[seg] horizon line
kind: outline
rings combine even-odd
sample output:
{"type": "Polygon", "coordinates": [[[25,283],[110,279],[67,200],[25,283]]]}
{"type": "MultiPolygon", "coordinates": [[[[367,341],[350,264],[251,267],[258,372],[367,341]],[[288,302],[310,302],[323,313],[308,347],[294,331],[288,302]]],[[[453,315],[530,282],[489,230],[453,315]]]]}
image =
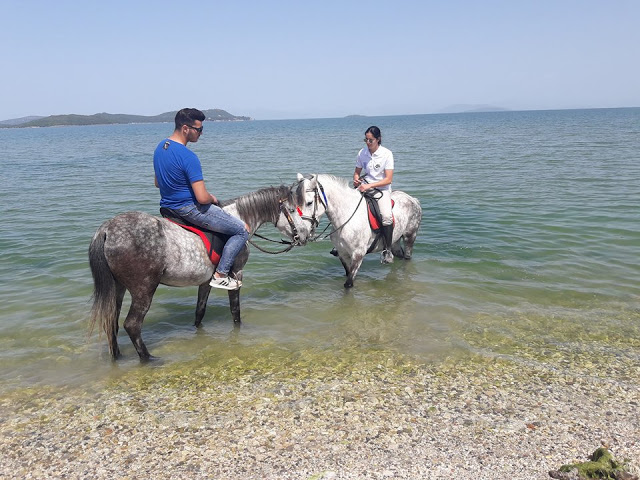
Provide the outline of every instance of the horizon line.
{"type": "MultiPolygon", "coordinates": [[[[341,119],[353,117],[358,118],[370,118],[427,115],[443,115],[500,113],[533,112],[556,111],[589,110],[624,109],[633,109],[640,108],[640,106],[625,106],[621,107],[591,107],[557,108],[525,109],[511,109],[500,107],[489,108],[485,109],[475,109],[445,112],[404,113],[376,115],[350,114],[339,116],[333,116],[274,118],[258,118],[246,115],[232,115],[236,117],[247,117],[250,119],[244,121],[277,121],[300,120],[341,119]]],[[[53,116],[63,116],[70,115],[87,116],[87,117],[100,114],[108,114],[107,112],[100,112],[93,114],[55,114],[46,116],[34,115],[28,115],[4,120],[0,120],[0,128],[7,128],[1,123],[32,117],[45,118],[53,116]]],[[[118,115],[145,116],[153,117],[158,115],[121,114],[109,114],[111,115],[118,115]]],[[[59,126],[91,126],[89,125],[56,125],[59,126]]],[[[168,123],[166,122],[148,122],[151,123],[168,123]]],[[[32,127],[35,128],[48,128],[46,127],[32,127]]]]}

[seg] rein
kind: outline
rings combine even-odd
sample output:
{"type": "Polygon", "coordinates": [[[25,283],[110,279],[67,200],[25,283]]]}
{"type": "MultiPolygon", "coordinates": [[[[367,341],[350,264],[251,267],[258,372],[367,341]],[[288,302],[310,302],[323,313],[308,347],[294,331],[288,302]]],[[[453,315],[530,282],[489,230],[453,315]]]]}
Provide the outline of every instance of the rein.
{"type": "Polygon", "coordinates": [[[348,223],[355,215],[358,209],[364,198],[364,193],[361,193],[361,197],[352,214],[341,226],[336,228],[324,236],[324,232],[326,231],[330,224],[328,224],[323,231],[317,236],[309,241],[313,242],[328,239],[332,234],[337,232],[344,228],[348,223]]]}
{"type": "Polygon", "coordinates": [[[266,250],[258,245],[249,238],[248,243],[260,251],[264,253],[271,254],[276,254],[285,253],[289,251],[298,245],[292,242],[285,241],[281,240],[280,241],[272,240],[256,233],[254,233],[251,238],[256,237],[275,243],[284,244],[289,246],[281,250],[275,251],[266,250]]]}
{"type": "MultiPolygon", "coordinates": [[[[323,204],[325,211],[328,207],[328,201],[322,184],[316,179],[317,186],[314,190],[315,194],[314,199],[314,211],[312,217],[303,217],[303,219],[309,219],[312,223],[312,235],[314,232],[316,227],[319,223],[316,217],[318,198],[323,204]],[[324,203],[320,197],[319,190],[324,198],[324,203]]],[[[326,230],[329,228],[330,224],[327,225],[322,232],[312,239],[308,240],[308,242],[314,242],[327,239],[333,234],[344,228],[355,215],[366,194],[364,192],[360,192],[361,197],[353,212],[350,216],[341,226],[336,228],[327,234],[325,235],[326,230]]],[[[376,188],[375,190],[379,192],[376,188]]]]}
{"type": "MultiPolygon", "coordinates": [[[[248,242],[250,244],[261,252],[269,254],[278,254],[288,252],[296,246],[301,246],[299,238],[299,234],[289,211],[284,205],[284,200],[280,199],[279,202],[279,208],[287,220],[291,229],[293,236],[293,241],[286,241],[282,240],[278,241],[270,239],[254,232],[248,242]],[[256,237],[270,242],[288,245],[286,248],[278,251],[272,251],[264,249],[250,239],[256,237]]],[[[298,212],[302,218],[302,211],[297,206],[298,212]]]]}
{"type": "MultiPolygon", "coordinates": [[[[262,248],[249,239],[249,243],[256,248],[264,253],[275,254],[283,253],[289,251],[296,246],[301,246],[299,239],[299,235],[292,218],[290,214],[296,211],[302,220],[310,221],[311,227],[311,232],[310,236],[313,236],[316,228],[320,223],[317,216],[318,208],[318,203],[322,204],[326,212],[328,208],[328,200],[323,185],[316,179],[317,186],[312,190],[306,190],[314,193],[313,211],[311,216],[304,215],[300,207],[288,208],[284,205],[285,200],[280,200],[280,210],[287,220],[292,231],[293,237],[293,242],[272,240],[262,236],[254,232],[253,236],[275,243],[288,245],[285,249],[278,251],[269,251],[262,248]]],[[[326,230],[331,226],[330,222],[317,236],[307,239],[307,243],[324,240],[344,228],[355,215],[366,194],[360,191],[360,199],[354,210],[347,220],[340,226],[325,234],[326,230]]],[[[302,179],[297,184],[301,183],[306,179],[302,179]]],[[[375,195],[373,192],[368,195],[375,195]]]]}

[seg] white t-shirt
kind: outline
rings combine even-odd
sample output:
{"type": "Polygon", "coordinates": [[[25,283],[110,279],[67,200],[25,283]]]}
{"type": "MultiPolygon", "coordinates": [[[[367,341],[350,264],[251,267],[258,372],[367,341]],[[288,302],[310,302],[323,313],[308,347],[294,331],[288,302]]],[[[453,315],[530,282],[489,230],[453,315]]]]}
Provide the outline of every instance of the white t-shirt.
{"type": "MultiPolygon", "coordinates": [[[[367,146],[364,146],[357,155],[356,168],[362,168],[361,177],[367,176],[363,179],[368,183],[372,183],[381,180],[385,178],[385,170],[394,170],[394,160],[392,152],[385,147],[379,145],[377,150],[371,155],[367,146]]],[[[375,187],[381,190],[391,190],[391,184],[380,187],[375,187]]]]}

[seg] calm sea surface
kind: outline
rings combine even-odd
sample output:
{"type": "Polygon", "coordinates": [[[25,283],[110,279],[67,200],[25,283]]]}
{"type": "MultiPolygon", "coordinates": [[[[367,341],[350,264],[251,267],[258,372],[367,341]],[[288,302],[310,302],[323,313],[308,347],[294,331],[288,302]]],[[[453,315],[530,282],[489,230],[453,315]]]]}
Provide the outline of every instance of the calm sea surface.
{"type": "MultiPolygon", "coordinates": [[[[409,353],[426,362],[438,362],[445,357],[474,354],[507,357],[524,362],[552,362],[557,355],[568,358],[601,353],[637,362],[640,338],[640,109],[514,112],[226,123],[207,123],[200,142],[190,145],[201,159],[208,188],[222,199],[268,186],[294,182],[296,173],[328,173],[350,178],[365,129],[374,123],[383,130],[383,143],[395,153],[394,188],[418,197],[423,207],[422,225],[412,260],[382,267],[376,254],[366,258],[352,291],[343,290],[343,270],[326,240],[275,257],[252,249],[242,292],[243,327],[234,329],[225,292],[213,290],[202,330],[192,328],[197,288],[159,287],[142,332],[150,351],[163,359],[162,369],[193,359],[221,365],[225,358],[279,353],[302,356],[320,350],[332,355],[381,349],[409,353]]],[[[0,230],[0,390],[43,384],[72,384],[107,375],[112,371],[104,336],[86,336],[92,281],[87,259],[87,247],[97,227],[108,218],[130,209],[157,213],[159,196],[153,184],[152,152],[159,141],[172,132],[172,124],[0,129],[2,220],[0,230]]],[[[122,328],[119,340],[124,357],[117,368],[138,369],[138,356],[122,328]]],[[[260,233],[280,238],[270,226],[260,233]]]]}

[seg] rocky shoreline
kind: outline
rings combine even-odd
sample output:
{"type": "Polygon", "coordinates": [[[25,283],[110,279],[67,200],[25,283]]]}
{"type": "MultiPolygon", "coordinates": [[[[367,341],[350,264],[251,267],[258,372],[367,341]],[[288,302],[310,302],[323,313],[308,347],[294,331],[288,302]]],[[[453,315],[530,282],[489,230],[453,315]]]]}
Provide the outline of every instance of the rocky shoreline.
{"type": "Polygon", "coordinates": [[[437,365],[424,365],[393,353],[377,352],[346,359],[322,356],[286,362],[269,359],[248,365],[238,358],[231,359],[220,369],[192,362],[179,369],[146,368],[83,388],[52,388],[15,391],[0,397],[2,455],[0,459],[1,478],[40,478],[267,479],[545,479],[562,464],[583,462],[591,452],[604,444],[618,460],[629,459],[629,471],[637,475],[640,462],[640,369],[635,361],[612,365],[618,380],[596,375],[573,375],[545,365],[517,363],[507,359],[479,357],[446,361],[437,365]]]}

